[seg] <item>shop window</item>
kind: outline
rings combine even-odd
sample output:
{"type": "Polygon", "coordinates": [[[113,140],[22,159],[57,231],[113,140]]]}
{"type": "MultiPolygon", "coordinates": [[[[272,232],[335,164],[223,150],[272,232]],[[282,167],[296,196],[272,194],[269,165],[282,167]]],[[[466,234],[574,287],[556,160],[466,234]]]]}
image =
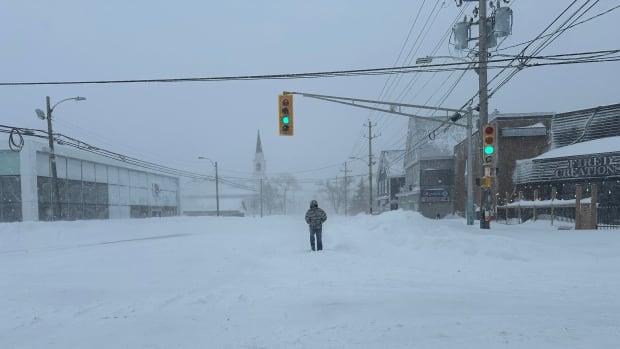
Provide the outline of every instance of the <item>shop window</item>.
{"type": "Polygon", "coordinates": [[[0,176],[0,222],[7,222],[22,221],[22,212],[21,208],[22,204],[21,195],[21,181],[19,176],[16,175],[12,176],[0,176]]]}
{"type": "Polygon", "coordinates": [[[38,199],[39,205],[44,204],[49,204],[51,201],[51,179],[52,178],[39,176],[38,178],[37,176],[37,185],[38,199]]]}
{"type": "Polygon", "coordinates": [[[73,204],[80,204],[81,206],[82,200],[82,182],[78,180],[69,180],[68,183],[68,203],[73,204]]]}

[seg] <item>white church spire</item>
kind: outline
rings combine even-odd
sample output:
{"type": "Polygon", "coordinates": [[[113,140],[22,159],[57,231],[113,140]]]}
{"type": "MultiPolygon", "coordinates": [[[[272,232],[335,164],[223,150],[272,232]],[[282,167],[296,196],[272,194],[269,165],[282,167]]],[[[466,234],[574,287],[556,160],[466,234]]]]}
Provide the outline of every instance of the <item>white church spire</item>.
{"type": "Polygon", "coordinates": [[[257,138],[256,151],[254,161],[254,165],[253,170],[254,178],[259,179],[265,179],[266,162],[264,157],[260,135],[260,131],[258,131],[257,138]]]}

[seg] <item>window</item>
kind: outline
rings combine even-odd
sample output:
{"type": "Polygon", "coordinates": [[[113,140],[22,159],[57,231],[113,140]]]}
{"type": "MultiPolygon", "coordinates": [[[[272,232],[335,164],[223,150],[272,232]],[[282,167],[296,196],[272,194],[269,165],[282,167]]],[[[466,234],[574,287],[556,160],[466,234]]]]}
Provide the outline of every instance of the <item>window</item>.
{"type": "Polygon", "coordinates": [[[22,221],[21,184],[20,176],[15,175],[13,176],[0,176],[0,222],[7,222],[22,221]]]}
{"type": "Polygon", "coordinates": [[[0,175],[19,175],[20,171],[19,160],[19,153],[11,151],[0,151],[0,175]]]}

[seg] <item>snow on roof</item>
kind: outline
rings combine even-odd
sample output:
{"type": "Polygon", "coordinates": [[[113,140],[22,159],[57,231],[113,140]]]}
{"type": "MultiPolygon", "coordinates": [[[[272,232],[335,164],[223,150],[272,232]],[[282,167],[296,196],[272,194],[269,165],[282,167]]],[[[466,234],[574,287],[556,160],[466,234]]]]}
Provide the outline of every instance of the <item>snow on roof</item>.
{"type": "Polygon", "coordinates": [[[404,166],[403,168],[405,150],[387,150],[381,152],[381,158],[380,156],[381,166],[385,166],[388,177],[396,177],[404,175],[404,166]]]}
{"type": "MultiPolygon", "coordinates": [[[[153,169],[149,169],[142,166],[135,165],[121,160],[101,155],[97,153],[90,152],[86,145],[84,145],[84,149],[78,148],[60,143],[55,143],[54,147],[55,155],[67,158],[72,158],[101,164],[150,173],[177,179],[178,176],[163,172],[153,169]]],[[[49,152],[49,144],[47,140],[39,139],[31,137],[24,137],[24,144],[23,151],[29,151],[42,152],[46,153],[49,152]]],[[[8,147],[0,144],[0,150],[3,150],[8,147]]],[[[104,149],[95,147],[92,150],[104,149]]]]}
{"type": "Polygon", "coordinates": [[[612,152],[620,152],[620,136],[615,136],[613,137],[608,137],[585,142],[578,143],[554,149],[547,152],[533,159],[543,159],[564,157],[593,154],[612,152]]]}
{"type": "Polygon", "coordinates": [[[489,114],[489,121],[491,121],[495,119],[512,118],[516,118],[537,117],[552,116],[557,113],[551,112],[535,112],[531,113],[493,113],[489,114]]]}
{"type": "Polygon", "coordinates": [[[542,123],[537,123],[532,125],[526,126],[514,127],[510,127],[513,128],[518,129],[535,128],[546,128],[546,126],[542,123]]]}

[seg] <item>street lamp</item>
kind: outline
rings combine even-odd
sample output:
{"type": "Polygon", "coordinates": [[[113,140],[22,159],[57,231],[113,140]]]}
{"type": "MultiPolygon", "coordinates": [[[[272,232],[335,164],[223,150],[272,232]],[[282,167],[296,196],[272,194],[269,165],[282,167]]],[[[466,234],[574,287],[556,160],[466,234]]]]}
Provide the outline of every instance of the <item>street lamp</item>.
{"type": "MultiPolygon", "coordinates": [[[[466,208],[466,213],[467,225],[474,225],[474,214],[473,191],[473,176],[472,172],[473,156],[472,133],[473,126],[472,123],[472,111],[470,106],[467,113],[467,128],[468,132],[467,139],[467,158],[466,169],[467,173],[466,182],[466,195],[467,199],[466,208]]],[[[451,56],[428,56],[424,57],[416,58],[416,64],[426,64],[431,63],[434,58],[444,58],[457,60],[468,63],[468,68],[475,62],[473,62],[461,57],[451,56]]],[[[462,72],[464,74],[466,70],[462,72]]],[[[476,68],[476,73],[478,73],[476,68]]]]}
{"type": "Polygon", "coordinates": [[[219,185],[218,172],[218,168],[217,161],[215,161],[215,162],[210,159],[209,158],[201,156],[197,159],[208,160],[211,162],[215,169],[215,173],[216,193],[216,215],[220,217],[219,200],[219,185]]]}
{"type": "Polygon", "coordinates": [[[427,64],[431,63],[433,59],[452,59],[461,61],[467,63],[472,63],[471,61],[461,57],[453,56],[427,56],[423,57],[420,57],[416,59],[416,64],[427,64]]]}
{"type": "Polygon", "coordinates": [[[52,128],[52,113],[57,106],[62,103],[70,100],[83,101],[87,98],[78,96],[64,99],[51,106],[50,97],[46,95],[46,108],[47,112],[44,112],[40,109],[36,109],[35,112],[38,117],[43,120],[47,119],[48,134],[48,138],[50,150],[50,166],[52,174],[52,184],[56,199],[54,202],[53,195],[50,195],[52,199],[50,203],[52,207],[52,212],[51,219],[55,220],[57,212],[58,217],[62,217],[61,205],[57,177],[57,169],[54,148],[54,144],[52,128]],[[54,210],[54,206],[56,206],[56,210],[54,210]]]}

